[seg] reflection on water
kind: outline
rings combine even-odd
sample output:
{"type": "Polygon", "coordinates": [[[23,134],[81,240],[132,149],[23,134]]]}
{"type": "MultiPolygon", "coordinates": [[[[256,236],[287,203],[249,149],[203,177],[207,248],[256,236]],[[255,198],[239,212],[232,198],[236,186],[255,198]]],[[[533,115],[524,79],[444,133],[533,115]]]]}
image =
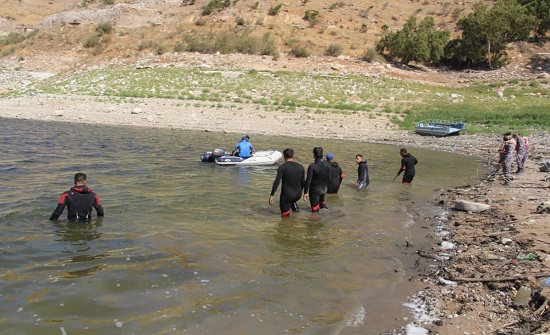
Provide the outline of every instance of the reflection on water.
{"type": "Polygon", "coordinates": [[[403,242],[425,235],[410,217],[430,216],[435,210],[427,201],[435,188],[471,183],[479,164],[471,158],[416,149],[410,150],[421,162],[413,185],[404,186],[392,179],[401,159],[397,147],[330,140],[300,139],[254,135],[254,145],[259,149],[295,148],[298,164],[310,164],[311,148],[320,144],[337,156],[346,175],[339,194],[326,197],[330,209],[318,215],[310,213],[307,202],[300,201],[301,211],[286,219],[280,217],[278,205],[270,206],[268,200],[277,165],[266,167],[229,167],[199,162],[199,153],[214,148],[232,147],[237,136],[227,134],[7,120],[0,122],[0,136],[5,154],[0,162],[0,238],[0,278],[2,282],[0,313],[0,334],[174,334],[246,334],[258,328],[264,334],[351,334],[350,329],[360,329],[363,334],[371,333],[374,326],[370,320],[384,314],[393,319],[386,306],[372,302],[381,289],[389,298],[413,264],[403,263],[403,242]],[[56,204],[58,195],[71,186],[74,172],[87,172],[89,185],[102,199],[107,216],[84,223],[52,222],[47,220],[56,204]],[[356,170],[354,159],[357,152],[365,153],[370,165],[371,184],[367,190],[359,191],[352,187],[356,170]],[[452,181],[446,174],[453,170],[452,181]]]}
{"type": "Polygon", "coordinates": [[[55,231],[56,235],[60,237],[57,241],[80,242],[85,242],[81,245],[86,245],[85,241],[92,241],[100,237],[101,233],[97,229],[102,226],[103,218],[99,218],[94,221],[78,222],[69,222],[71,221],[65,223],[57,221],[52,224],[57,228],[55,231]]]}

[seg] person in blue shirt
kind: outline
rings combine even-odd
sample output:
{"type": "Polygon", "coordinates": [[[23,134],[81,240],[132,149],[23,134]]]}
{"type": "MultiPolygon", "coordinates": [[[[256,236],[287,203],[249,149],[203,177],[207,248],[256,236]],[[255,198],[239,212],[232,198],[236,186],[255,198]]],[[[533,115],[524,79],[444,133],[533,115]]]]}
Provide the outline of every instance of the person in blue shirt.
{"type": "Polygon", "coordinates": [[[255,151],[255,150],[252,145],[249,141],[249,136],[247,135],[243,135],[240,142],[238,143],[237,144],[232,152],[232,155],[236,155],[242,158],[248,158],[252,156],[255,151]]]}

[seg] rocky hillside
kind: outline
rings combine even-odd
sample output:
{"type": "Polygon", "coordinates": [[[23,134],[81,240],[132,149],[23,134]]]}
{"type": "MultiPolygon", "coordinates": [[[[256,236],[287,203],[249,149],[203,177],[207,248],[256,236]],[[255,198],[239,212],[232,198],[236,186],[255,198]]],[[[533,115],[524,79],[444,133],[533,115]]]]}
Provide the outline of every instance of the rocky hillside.
{"type": "Polygon", "coordinates": [[[544,45],[521,44],[513,46],[510,51],[511,66],[490,75],[474,73],[449,76],[433,69],[415,68],[401,68],[380,63],[367,63],[359,59],[380,39],[382,26],[387,25],[392,30],[398,30],[412,14],[421,19],[426,16],[434,17],[439,28],[453,31],[457,19],[469,12],[476,0],[450,2],[435,0],[412,1],[386,0],[360,1],[356,0],[338,1],[294,0],[280,1],[235,0],[228,6],[209,15],[202,15],[209,0],[5,0],[0,3],[0,36],[16,33],[26,37],[21,41],[0,46],[1,71],[27,71],[56,73],[109,65],[154,66],[197,66],[203,64],[213,66],[284,70],[348,73],[369,73],[392,72],[396,76],[420,80],[429,80],[446,84],[458,84],[478,79],[496,79],[505,76],[529,78],[546,71],[547,64],[532,63],[533,55],[546,49],[544,45]],[[281,56],[205,55],[175,52],[185,36],[221,31],[239,33],[248,32],[256,36],[270,34],[281,56]],[[311,57],[298,59],[288,53],[297,42],[310,52],[311,57]],[[338,57],[325,55],[327,47],[336,45],[342,50],[338,57]],[[94,39],[98,34],[97,27],[103,23],[108,23],[112,30],[94,39]],[[319,12],[314,21],[303,19],[307,11],[319,12]]]}

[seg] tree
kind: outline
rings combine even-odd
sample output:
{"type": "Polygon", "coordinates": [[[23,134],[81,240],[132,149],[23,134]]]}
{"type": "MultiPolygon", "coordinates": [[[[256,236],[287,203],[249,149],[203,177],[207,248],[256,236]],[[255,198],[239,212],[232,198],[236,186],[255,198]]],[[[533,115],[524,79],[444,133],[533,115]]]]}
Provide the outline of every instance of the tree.
{"type": "Polygon", "coordinates": [[[516,40],[527,40],[530,32],[535,26],[534,17],[528,15],[525,7],[518,4],[516,0],[498,0],[490,10],[484,3],[478,3],[474,5],[472,13],[459,20],[457,28],[462,30],[462,37],[451,41],[447,48],[447,55],[454,64],[467,67],[487,65],[491,68],[494,66],[498,67],[504,65],[507,44],[516,40]]]}
{"type": "Polygon", "coordinates": [[[536,18],[535,29],[535,38],[538,39],[543,38],[550,29],[550,1],[546,0],[518,0],[520,4],[526,8],[528,13],[536,18]]]}
{"type": "Polygon", "coordinates": [[[383,25],[383,36],[376,46],[376,51],[390,59],[399,59],[402,63],[407,64],[413,61],[422,62],[438,63],[444,53],[444,48],[448,41],[450,36],[450,31],[438,31],[435,27],[435,22],[433,17],[426,17],[418,24],[415,16],[411,16],[405,24],[402,29],[396,32],[388,32],[388,27],[383,25]]]}

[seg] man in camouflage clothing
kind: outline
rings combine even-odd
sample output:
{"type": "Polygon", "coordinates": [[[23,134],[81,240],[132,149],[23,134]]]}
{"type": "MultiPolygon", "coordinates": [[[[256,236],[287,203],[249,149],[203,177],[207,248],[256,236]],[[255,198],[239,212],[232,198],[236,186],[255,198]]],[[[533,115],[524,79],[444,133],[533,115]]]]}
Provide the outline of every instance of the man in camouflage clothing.
{"type": "Polygon", "coordinates": [[[504,184],[507,185],[510,181],[510,175],[513,157],[513,153],[515,149],[516,145],[511,133],[505,133],[503,137],[503,141],[502,145],[499,150],[500,158],[499,162],[503,170],[504,180],[504,184]]]}
{"type": "Polygon", "coordinates": [[[525,141],[523,137],[518,134],[514,134],[513,137],[516,141],[516,145],[515,149],[517,153],[516,156],[517,169],[516,174],[520,174],[524,171],[523,170],[527,156],[527,149],[525,141]]]}

